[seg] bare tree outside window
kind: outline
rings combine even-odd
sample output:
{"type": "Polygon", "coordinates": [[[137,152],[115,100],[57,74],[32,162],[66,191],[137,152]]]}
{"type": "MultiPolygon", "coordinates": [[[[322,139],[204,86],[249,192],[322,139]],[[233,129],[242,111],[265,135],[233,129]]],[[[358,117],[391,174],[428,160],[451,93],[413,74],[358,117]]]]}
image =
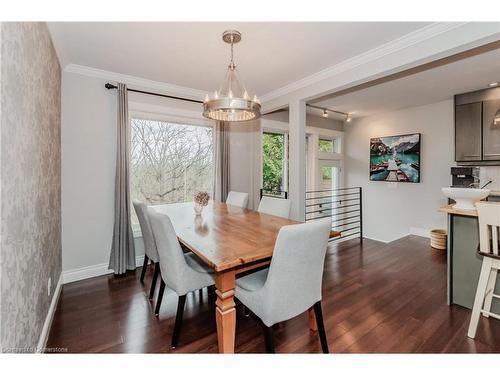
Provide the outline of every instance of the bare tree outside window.
{"type": "MultiPolygon", "coordinates": [[[[214,173],[213,129],[208,127],[172,123],[163,121],[131,118],[131,193],[132,199],[144,202],[150,205],[156,204],[186,202],[193,201],[194,194],[198,191],[207,191],[212,196],[214,173]]],[[[134,213],[132,220],[137,223],[134,213]]]]}

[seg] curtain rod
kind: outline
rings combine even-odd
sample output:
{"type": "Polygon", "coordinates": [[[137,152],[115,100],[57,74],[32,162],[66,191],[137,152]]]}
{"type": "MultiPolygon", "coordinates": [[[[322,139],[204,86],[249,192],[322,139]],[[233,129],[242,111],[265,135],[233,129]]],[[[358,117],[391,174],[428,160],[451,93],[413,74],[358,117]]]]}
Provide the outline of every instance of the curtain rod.
{"type": "MultiPolygon", "coordinates": [[[[156,96],[163,97],[171,99],[179,100],[196,103],[203,104],[203,102],[198,100],[185,98],[163,94],[133,89],[127,88],[127,91],[129,91],[143,94],[156,96]]],[[[119,88],[117,86],[110,83],[105,83],[105,88],[109,90],[111,89],[115,89],[119,88]]]]}

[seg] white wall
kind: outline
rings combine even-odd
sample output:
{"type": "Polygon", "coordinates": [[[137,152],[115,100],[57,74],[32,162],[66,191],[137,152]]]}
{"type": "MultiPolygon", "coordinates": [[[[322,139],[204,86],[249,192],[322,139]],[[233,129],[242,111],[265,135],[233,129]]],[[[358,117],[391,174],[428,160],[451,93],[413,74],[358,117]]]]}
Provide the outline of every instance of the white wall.
{"type": "MultiPolygon", "coordinates": [[[[329,118],[325,118],[321,116],[317,116],[310,113],[306,113],[306,125],[311,127],[327,129],[328,130],[344,131],[344,122],[340,120],[329,118]]],[[[264,115],[263,118],[270,120],[284,122],[289,123],[289,110],[282,110],[284,111],[275,112],[264,115]]]]}
{"type": "Polygon", "coordinates": [[[447,203],[440,189],[451,184],[450,168],[453,164],[454,130],[453,101],[449,100],[429,105],[410,108],[359,119],[345,127],[345,172],[346,186],[361,186],[363,190],[363,220],[365,237],[386,241],[390,241],[411,233],[426,234],[429,229],[446,227],[446,215],[438,212],[439,207],[447,203]],[[375,137],[422,132],[421,157],[421,183],[393,183],[369,181],[369,139],[375,137]]]}
{"type": "MultiPolygon", "coordinates": [[[[64,72],[62,82],[62,129],[61,133],[62,153],[62,245],[63,249],[62,262],[66,280],[75,280],[88,275],[98,275],[106,272],[113,228],[114,193],[116,138],[116,92],[105,89],[104,85],[108,80],[68,72],[64,72]]],[[[260,182],[254,175],[256,154],[253,150],[259,149],[260,121],[255,123],[235,124],[230,126],[230,188],[250,194],[250,208],[257,202],[260,182]]],[[[139,94],[130,93],[129,98],[129,111],[143,111],[168,116],[172,119],[187,119],[192,123],[207,124],[201,113],[201,105],[139,94]]],[[[140,237],[136,242],[136,256],[143,256],[143,246],[140,237]]]]}
{"type": "Polygon", "coordinates": [[[61,133],[62,155],[62,241],[63,253],[62,260],[63,272],[80,268],[108,263],[113,226],[116,137],[116,95],[104,88],[105,80],[64,72],[62,80],[62,129],[61,133]]]}

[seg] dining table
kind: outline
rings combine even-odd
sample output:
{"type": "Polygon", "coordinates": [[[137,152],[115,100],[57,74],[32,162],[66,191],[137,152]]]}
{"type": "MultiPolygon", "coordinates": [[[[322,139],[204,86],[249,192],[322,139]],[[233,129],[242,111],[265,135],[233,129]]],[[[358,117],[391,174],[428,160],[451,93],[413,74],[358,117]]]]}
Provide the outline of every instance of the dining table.
{"type": "MultiPolygon", "coordinates": [[[[301,222],[286,218],[265,214],[251,209],[243,208],[216,201],[210,201],[199,216],[195,214],[193,202],[167,204],[152,206],[158,213],[168,215],[172,223],[179,241],[183,246],[192,252],[214,271],[216,294],[216,322],[219,353],[234,353],[235,345],[236,311],[234,298],[236,279],[238,274],[267,265],[271,260],[276,239],[279,231],[283,226],[297,224],[301,222]]],[[[309,316],[310,329],[316,330],[315,321],[311,310],[309,316]]],[[[330,237],[340,236],[339,232],[332,231],[330,237]]]]}

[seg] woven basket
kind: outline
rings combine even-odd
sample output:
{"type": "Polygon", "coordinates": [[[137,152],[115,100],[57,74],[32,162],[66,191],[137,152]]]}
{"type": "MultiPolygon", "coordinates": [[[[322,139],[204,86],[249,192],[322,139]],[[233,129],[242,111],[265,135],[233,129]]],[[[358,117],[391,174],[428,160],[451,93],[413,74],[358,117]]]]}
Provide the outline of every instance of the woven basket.
{"type": "Polygon", "coordinates": [[[431,230],[431,247],[435,249],[444,250],[448,249],[447,248],[447,231],[442,229],[435,229],[431,230]]]}

